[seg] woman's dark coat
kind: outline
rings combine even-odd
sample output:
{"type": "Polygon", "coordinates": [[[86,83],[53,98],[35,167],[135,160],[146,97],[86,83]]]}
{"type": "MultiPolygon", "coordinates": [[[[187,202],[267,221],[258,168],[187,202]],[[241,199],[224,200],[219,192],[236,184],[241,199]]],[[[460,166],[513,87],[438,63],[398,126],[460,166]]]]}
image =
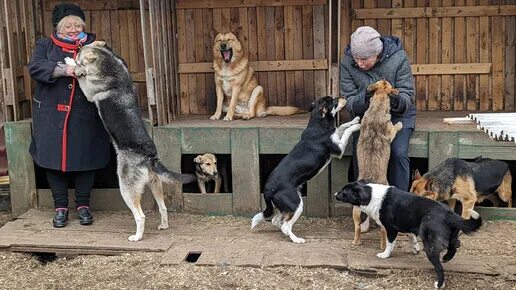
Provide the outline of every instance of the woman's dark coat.
{"type": "MultiPolygon", "coordinates": [[[[74,57],[80,47],[73,42],[57,38],[55,33],[50,37],[42,38],[36,42],[31,61],[28,66],[31,78],[36,81],[35,93],[32,104],[33,120],[33,133],[30,152],[35,161],[40,167],[64,171],[78,171],[99,169],[106,166],[110,158],[109,147],[109,136],[102,123],[95,105],[87,100],[74,77],[63,77],[53,78],[52,73],[58,62],[64,63],[64,57],[74,57]]],[[[85,45],[95,40],[95,34],[89,34],[85,45]]]]}

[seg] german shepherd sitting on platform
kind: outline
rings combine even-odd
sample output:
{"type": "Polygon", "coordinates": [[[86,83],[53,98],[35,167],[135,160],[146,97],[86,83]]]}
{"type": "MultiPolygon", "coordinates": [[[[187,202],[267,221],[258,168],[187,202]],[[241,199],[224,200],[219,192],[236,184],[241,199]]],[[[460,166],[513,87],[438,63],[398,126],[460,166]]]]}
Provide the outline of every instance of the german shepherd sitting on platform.
{"type": "Polygon", "coordinates": [[[142,239],[145,225],[145,216],[141,207],[141,198],[146,184],[148,184],[158,205],[161,216],[161,223],[157,229],[165,229],[169,227],[167,209],[165,205],[162,185],[163,181],[171,183],[190,183],[196,180],[195,174],[188,175],[171,172],[163,165],[158,157],[155,144],[147,132],[143,121],[130,74],[122,59],[113,53],[103,42],[97,41],[82,48],[77,56],[76,60],[67,58],[66,63],[75,67],[75,74],[82,90],[89,101],[96,104],[100,116],[106,129],[111,136],[113,145],[117,155],[117,172],[121,194],[127,205],[133,213],[136,224],[136,233],[127,238],[131,241],[138,241],[142,239]]]}
{"type": "Polygon", "coordinates": [[[462,217],[466,219],[470,218],[470,209],[473,209],[475,204],[480,202],[489,195],[496,192],[501,199],[508,204],[508,207],[512,207],[512,176],[507,163],[502,161],[486,158],[477,157],[472,163],[458,158],[453,157],[447,159],[421,177],[418,170],[414,175],[414,180],[411,187],[411,192],[439,201],[448,201],[449,205],[453,210],[457,199],[462,203],[462,217]]]}
{"type": "Polygon", "coordinates": [[[266,106],[266,99],[263,91],[263,87],[258,84],[255,74],[254,69],[250,66],[246,51],[239,39],[242,28],[238,27],[234,31],[227,33],[218,33],[212,30],[212,37],[214,37],[213,52],[213,60],[215,75],[216,94],[217,100],[216,111],[211,117],[212,120],[219,120],[223,111],[227,113],[223,120],[230,121],[237,117],[246,120],[258,117],[264,117],[268,115],[279,115],[284,116],[304,112],[302,109],[290,106],[266,106]]]}

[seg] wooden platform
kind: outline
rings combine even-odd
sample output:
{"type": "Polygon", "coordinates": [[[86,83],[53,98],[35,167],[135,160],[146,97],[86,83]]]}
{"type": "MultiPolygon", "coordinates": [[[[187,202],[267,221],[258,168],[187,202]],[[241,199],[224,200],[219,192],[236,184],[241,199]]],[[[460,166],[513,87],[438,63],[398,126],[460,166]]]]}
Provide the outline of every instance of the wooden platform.
{"type": "MultiPolygon", "coordinates": [[[[268,158],[269,154],[278,155],[287,154],[298,141],[310,117],[306,114],[283,117],[273,116],[245,121],[239,120],[228,122],[221,120],[210,120],[208,115],[198,116],[182,116],[169,125],[153,127],[147,122],[147,127],[155,142],[160,158],[170,170],[181,171],[182,156],[208,153],[229,155],[232,175],[232,192],[214,195],[200,195],[182,191],[180,186],[167,188],[166,206],[173,210],[209,214],[228,214],[249,216],[262,208],[262,201],[260,185],[265,178],[260,170],[260,158],[268,158]]],[[[503,160],[516,160],[516,144],[491,140],[485,133],[477,129],[475,124],[448,125],[443,122],[443,118],[458,117],[466,117],[470,112],[418,112],[416,119],[416,129],[409,142],[409,157],[427,159],[427,168],[433,168],[448,157],[471,159],[481,155],[485,157],[503,160]]],[[[6,123],[6,143],[9,161],[10,185],[12,210],[16,214],[21,214],[34,207],[52,207],[50,191],[37,189],[35,182],[34,164],[27,149],[30,142],[31,124],[28,120],[23,122],[6,123]]],[[[307,184],[306,209],[304,213],[308,216],[325,217],[349,214],[349,209],[336,204],[331,194],[348,182],[347,175],[351,159],[351,141],[342,159],[334,159],[330,165],[307,184]]],[[[94,193],[94,202],[97,209],[109,210],[126,208],[116,189],[97,189],[94,193]]],[[[155,207],[151,196],[146,195],[144,201],[147,210],[155,207]]]]}
{"type": "MultiPolygon", "coordinates": [[[[69,226],[59,229],[51,228],[52,212],[33,209],[15,221],[7,223],[0,231],[0,251],[43,252],[65,254],[116,254],[140,251],[162,251],[161,264],[182,264],[190,253],[200,254],[197,265],[230,265],[260,267],[295,266],[341,268],[356,271],[366,270],[373,274],[382,269],[433,269],[423,253],[416,255],[411,253],[410,245],[406,236],[400,236],[392,257],[386,260],[378,259],[375,254],[379,251],[379,235],[376,229],[363,235],[363,245],[355,246],[351,244],[353,235],[351,218],[328,219],[313,219],[301,218],[294,228],[295,234],[306,239],[306,244],[294,244],[275,227],[268,223],[260,224],[255,230],[249,230],[250,219],[233,217],[211,217],[180,214],[170,214],[170,229],[158,232],[159,215],[156,211],[146,212],[147,222],[144,240],[135,243],[127,241],[127,236],[133,233],[134,223],[132,216],[128,210],[123,212],[95,212],[95,223],[90,226],[79,226],[75,217],[71,218],[69,226]]],[[[491,275],[506,274],[516,274],[512,233],[516,228],[516,224],[507,222],[499,223],[485,223],[478,233],[471,236],[461,235],[462,246],[451,263],[444,264],[445,270],[450,271],[487,274],[491,275]]]]}

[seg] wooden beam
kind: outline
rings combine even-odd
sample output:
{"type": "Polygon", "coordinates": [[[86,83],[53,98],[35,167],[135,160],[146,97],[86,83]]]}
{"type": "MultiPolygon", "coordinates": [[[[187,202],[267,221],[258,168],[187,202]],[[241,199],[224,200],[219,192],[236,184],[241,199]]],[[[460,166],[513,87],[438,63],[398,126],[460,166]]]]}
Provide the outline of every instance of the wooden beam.
{"type": "Polygon", "coordinates": [[[456,63],[454,64],[415,64],[411,65],[413,75],[453,75],[458,74],[462,75],[467,74],[489,74],[491,71],[492,63],[456,63]]]}
{"type": "Polygon", "coordinates": [[[282,6],[288,6],[297,5],[301,6],[310,5],[323,5],[327,4],[328,0],[227,0],[223,1],[201,0],[197,1],[185,0],[176,0],[176,9],[193,9],[200,8],[198,9],[215,8],[226,8],[237,7],[241,8],[246,7],[259,7],[282,6]]]}
{"type": "Polygon", "coordinates": [[[403,8],[385,8],[363,9],[353,9],[353,19],[387,19],[410,18],[421,18],[444,17],[467,17],[490,16],[511,16],[516,15],[516,5],[490,5],[488,6],[466,6],[444,7],[425,7],[403,8]]]}
{"type": "MultiPolygon", "coordinates": [[[[327,59],[314,59],[310,60],[298,60],[276,61],[260,61],[250,62],[251,67],[253,67],[257,72],[278,71],[289,71],[312,70],[324,70],[328,69],[327,59]]],[[[180,63],[179,66],[178,71],[180,74],[191,73],[210,73],[214,71],[212,62],[205,62],[203,63],[180,63]]]]}
{"type": "MultiPolygon", "coordinates": [[[[132,10],[139,9],[139,1],[135,1],[105,0],[98,0],[94,1],[88,0],[75,0],[73,1],[68,1],[80,6],[83,10],[88,11],[92,11],[125,10],[132,10]]],[[[62,0],[49,0],[44,2],[44,11],[52,11],[55,5],[59,4],[63,2],[62,0]]],[[[148,5],[145,5],[145,9],[148,9],[148,5]]]]}

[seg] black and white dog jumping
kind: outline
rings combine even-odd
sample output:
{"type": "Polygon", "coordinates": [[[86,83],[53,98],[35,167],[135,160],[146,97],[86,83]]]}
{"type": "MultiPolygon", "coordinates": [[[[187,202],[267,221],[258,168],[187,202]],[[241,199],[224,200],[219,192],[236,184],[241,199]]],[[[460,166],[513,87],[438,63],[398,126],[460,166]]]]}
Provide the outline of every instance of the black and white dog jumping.
{"type": "Polygon", "coordinates": [[[292,227],[303,211],[303,203],[300,192],[303,185],[324,169],[329,163],[332,157],[341,158],[344,152],[349,138],[353,132],[359,130],[360,126],[358,117],[336,129],[335,120],[335,115],[344,107],[346,102],[344,98],[335,98],[328,96],[319,99],[311,104],[310,113],[310,120],[299,141],[285,158],[284,157],[268,178],[264,188],[265,210],[255,215],[252,220],[251,229],[264,220],[270,220],[276,226],[295,243],[305,243],[304,239],[297,237],[292,231],[292,227]]]}
{"type": "Polygon", "coordinates": [[[448,262],[453,258],[460,244],[458,237],[460,231],[467,234],[475,231],[483,224],[480,215],[474,210],[470,209],[472,219],[466,220],[457,215],[444,204],[400,190],[395,187],[358,181],[347,184],[339,192],[335,193],[337,200],[359,206],[363,212],[367,214],[386,230],[387,236],[387,244],[384,252],[376,254],[381,259],[390,257],[395,245],[398,232],[407,233],[413,247],[413,253],[417,254],[420,249],[416,236],[421,237],[427,257],[434,267],[437,274],[437,280],[434,286],[438,288],[444,288],[444,273],[440,258],[440,253],[447,248],[447,252],[443,257],[443,262],[448,262]]]}

